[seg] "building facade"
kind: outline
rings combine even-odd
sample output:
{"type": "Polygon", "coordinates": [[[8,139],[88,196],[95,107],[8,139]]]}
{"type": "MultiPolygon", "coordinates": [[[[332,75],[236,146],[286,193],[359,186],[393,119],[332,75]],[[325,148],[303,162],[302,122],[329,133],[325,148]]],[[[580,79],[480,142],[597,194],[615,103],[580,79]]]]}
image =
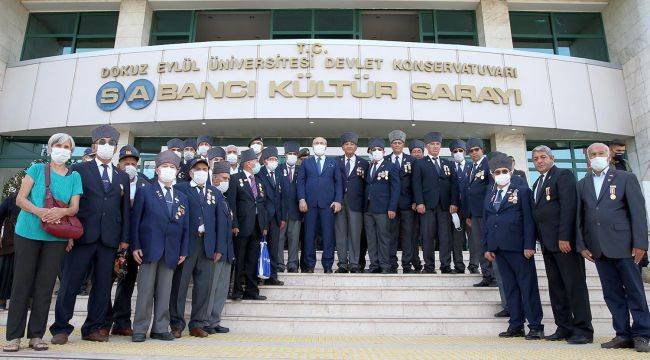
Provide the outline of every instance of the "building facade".
{"type": "Polygon", "coordinates": [[[650,2],[643,0],[376,0],[330,1],[129,0],[77,1],[51,0],[0,0],[0,177],[6,177],[44,153],[43,144],[51,133],[64,130],[79,141],[78,155],[89,145],[89,128],[109,122],[122,132],[121,142],[133,142],[143,153],[145,170],[152,165],[148,161],[170,137],[214,136],[221,145],[234,144],[244,146],[252,135],[264,135],[268,144],[280,145],[289,138],[309,146],[311,137],[320,134],[334,141],[342,131],[357,131],[363,139],[387,135],[390,130],[403,129],[412,140],[434,129],[445,133],[445,143],[455,138],[481,137],[494,149],[514,155],[519,169],[531,170],[530,149],[541,143],[555,148],[559,166],[571,168],[578,178],[586,174],[585,145],[620,137],[627,141],[629,162],[643,183],[646,198],[650,192],[650,84],[650,2]]]}

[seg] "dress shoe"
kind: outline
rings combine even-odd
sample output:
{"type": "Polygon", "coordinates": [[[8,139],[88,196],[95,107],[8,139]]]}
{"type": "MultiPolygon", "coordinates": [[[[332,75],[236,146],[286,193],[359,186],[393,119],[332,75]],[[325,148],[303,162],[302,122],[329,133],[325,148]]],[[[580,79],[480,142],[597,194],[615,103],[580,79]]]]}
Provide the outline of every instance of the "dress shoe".
{"type": "Polygon", "coordinates": [[[472,274],[478,274],[480,273],[478,269],[479,268],[473,267],[468,267],[468,269],[471,275],[472,274]]]}
{"type": "Polygon", "coordinates": [[[269,278],[264,281],[264,285],[271,286],[280,286],[284,285],[284,282],[281,281],[276,278],[269,278]]]}
{"type": "Polygon", "coordinates": [[[422,266],[414,266],[414,271],[417,273],[421,273],[423,269],[422,266]]]}
{"type": "Polygon", "coordinates": [[[465,269],[457,268],[455,268],[454,271],[454,273],[459,274],[463,274],[465,273],[465,269]]]}
{"type": "Polygon", "coordinates": [[[577,345],[588,344],[593,343],[593,336],[586,336],[582,334],[575,334],[573,335],[567,339],[567,343],[570,344],[577,345]]]}
{"type": "Polygon", "coordinates": [[[181,338],[182,336],[182,330],[178,329],[172,329],[171,332],[174,338],[181,338]]]}
{"type": "Polygon", "coordinates": [[[371,273],[375,274],[380,273],[381,273],[382,269],[380,268],[369,268],[368,272],[371,273]]]}
{"type": "Polygon", "coordinates": [[[144,342],[146,338],[146,335],[142,333],[134,333],[132,336],[132,342],[144,342]]]}
{"type": "Polygon", "coordinates": [[[533,330],[531,329],[525,337],[526,340],[540,340],[544,339],[544,331],[543,329],[533,330]]]}
{"type": "Polygon", "coordinates": [[[124,329],[117,328],[113,328],[111,332],[112,335],[125,336],[132,336],[133,334],[133,333],[132,329],[128,328],[122,328],[124,329]]]}
{"type": "Polygon", "coordinates": [[[303,273],[314,273],[314,269],[312,268],[311,268],[304,270],[303,273]]]}
{"type": "Polygon", "coordinates": [[[110,329],[101,329],[98,331],[100,334],[100,335],[108,337],[110,333],[110,329]]]}
{"type": "Polygon", "coordinates": [[[556,330],[553,334],[546,336],[545,335],[545,340],[552,341],[558,341],[567,340],[571,337],[569,335],[564,332],[556,330]]]}
{"type": "Polygon", "coordinates": [[[262,295],[256,294],[258,295],[244,295],[243,298],[245,300],[266,300],[267,298],[267,297],[262,295]]]}
{"type": "Polygon", "coordinates": [[[388,269],[381,269],[381,273],[384,274],[392,274],[392,270],[388,269]]]}
{"type": "Polygon", "coordinates": [[[636,337],[633,339],[634,345],[634,347],[637,352],[650,352],[650,339],[645,337],[636,337]]]}
{"type": "Polygon", "coordinates": [[[619,336],[616,336],[616,337],[609,341],[601,344],[601,348],[608,349],[613,349],[632,348],[634,347],[634,343],[631,339],[619,336]]]}
{"type": "Polygon", "coordinates": [[[209,326],[205,326],[204,328],[203,326],[203,330],[209,335],[212,335],[216,333],[215,329],[213,327],[209,326]]]}
{"type": "Polygon", "coordinates": [[[199,327],[195,327],[195,328],[190,329],[190,335],[194,337],[205,338],[203,337],[208,337],[209,335],[206,331],[199,327]]]}
{"type": "Polygon", "coordinates": [[[521,329],[512,329],[514,330],[509,329],[506,331],[499,334],[498,336],[504,338],[522,337],[526,336],[523,328],[519,328],[521,329]]]}
{"type": "Polygon", "coordinates": [[[358,267],[356,266],[351,266],[350,269],[350,273],[358,273],[360,272],[358,267]]]}
{"type": "Polygon", "coordinates": [[[347,273],[350,271],[346,268],[344,267],[340,267],[334,272],[339,273],[347,273]]]}
{"type": "Polygon", "coordinates": [[[473,287],[490,287],[491,281],[488,279],[483,278],[480,282],[473,285],[473,287]]]}
{"type": "Polygon", "coordinates": [[[287,270],[283,267],[278,267],[277,270],[277,272],[282,273],[283,273],[287,270]]]}
{"type": "Polygon", "coordinates": [[[329,274],[333,273],[332,269],[330,268],[326,269],[324,269],[324,273],[329,274]]]}
{"type": "Polygon", "coordinates": [[[406,267],[402,269],[402,272],[403,274],[414,273],[414,270],[413,269],[409,267],[406,267]]]}
{"type": "Polygon", "coordinates": [[[60,333],[53,336],[50,342],[54,345],[62,345],[67,343],[68,341],[68,335],[64,333],[60,333]]]}
{"type": "Polygon", "coordinates": [[[100,331],[96,331],[86,336],[82,336],[82,340],[90,341],[95,342],[107,342],[108,340],[108,335],[102,335],[100,331]]]}
{"type": "Polygon", "coordinates": [[[449,267],[442,267],[440,270],[442,274],[452,274],[453,272],[451,268],[449,267]]]}
{"type": "Polygon", "coordinates": [[[176,337],[169,332],[159,333],[152,333],[154,332],[150,333],[150,338],[153,339],[165,341],[173,341],[175,338],[176,337]]]}
{"type": "Polygon", "coordinates": [[[422,272],[424,274],[437,274],[437,271],[434,269],[423,269],[422,272]]]}
{"type": "Polygon", "coordinates": [[[503,310],[500,311],[494,314],[494,317],[499,318],[505,318],[510,317],[510,314],[508,310],[503,309],[503,310]]]}
{"type": "Polygon", "coordinates": [[[213,328],[216,333],[227,333],[229,332],[229,328],[218,325],[213,328]]]}

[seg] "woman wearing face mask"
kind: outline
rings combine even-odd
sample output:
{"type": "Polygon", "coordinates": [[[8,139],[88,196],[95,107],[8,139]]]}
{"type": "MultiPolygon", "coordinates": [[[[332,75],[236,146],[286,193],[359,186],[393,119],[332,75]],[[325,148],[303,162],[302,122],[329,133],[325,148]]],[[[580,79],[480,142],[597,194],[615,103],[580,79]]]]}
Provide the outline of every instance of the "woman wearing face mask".
{"type": "Polygon", "coordinates": [[[48,345],[42,339],[45,331],[55,279],[60,270],[63,253],[72,249],[73,240],[54,237],[42,229],[40,222],[54,223],[65,216],[73,216],[77,213],[82,192],[81,176],[76,172],[69,173],[66,163],[70,158],[75,145],[73,138],[65,133],[58,133],[49,138],[47,150],[51,160],[47,163],[34,164],[27,170],[16,198],[16,205],[22,209],[16,223],[14,240],[15,250],[15,266],[11,302],[7,321],[6,338],[8,342],[3,351],[14,352],[19,350],[21,340],[25,335],[25,324],[30,296],[32,300],[27,336],[29,340],[29,347],[37,351],[48,350],[48,345]],[[68,204],[69,208],[45,208],[45,176],[46,166],[50,169],[50,189],[54,198],[68,204]]]}

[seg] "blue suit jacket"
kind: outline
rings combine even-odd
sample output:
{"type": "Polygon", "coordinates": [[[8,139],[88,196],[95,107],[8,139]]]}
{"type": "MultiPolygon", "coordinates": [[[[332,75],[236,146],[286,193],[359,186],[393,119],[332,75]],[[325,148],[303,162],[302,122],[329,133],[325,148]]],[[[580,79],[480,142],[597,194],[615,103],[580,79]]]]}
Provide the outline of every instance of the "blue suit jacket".
{"type": "Polygon", "coordinates": [[[343,187],[341,173],[335,160],[323,156],[325,159],[322,168],[322,173],[319,173],[315,156],[311,156],[301,163],[298,174],[297,185],[298,199],[305,199],[309,208],[329,208],[332,202],[337,202],[342,203],[343,195],[343,187]]]}
{"type": "MultiPolygon", "coordinates": [[[[402,210],[409,210],[414,202],[413,196],[412,181],[413,168],[417,159],[414,156],[406,154],[402,154],[402,159],[399,171],[400,175],[401,191],[398,203],[398,208],[402,210]]],[[[392,162],[392,154],[384,156],[384,161],[392,162]]]]}
{"type": "Polygon", "coordinates": [[[270,174],[264,165],[263,165],[258,174],[260,181],[264,187],[264,190],[266,194],[264,204],[267,214],[267,219],[270,223],[275,220],[278,225],[283,219],[284,221],[282,206],[282,173],[278,168],[273,172],[275,179],[275,184],[273,181],[270,174]]]}
{"type": "Polygon", "coordinates": [[[132,215],[131,237],[133,250],[143,250],[143,263],[150,263],[159,261],[164,253],[165,263],[170,269],[175,269],[180,256],[188,256],[189,228],[189,205],[186,195],[174,188],[172,213],[170,218],[164,197],[164,193],[158,182],[138,190],[135,197],[132,215]]]}
{"type": "MultiPolygon", "coordinates": [[[[493,185],[493,179],[490,173],[487,157],[484,157],[477,169],[469,178],[464,192],[465,198],[465,203],[464,212],[467,217],[483,217],[484,203],[488,191],[493,185]]],[[[470,171],[473,166],[473,162],[470,161],[470,171]]]]}
{"type": "Polygon", "coordinates": [[[187,196],[189,205],[189,234],[188,255],[191,255],[200,250],[197,246],[200,241],[198,229],[201,224],[204,224],[203,245],[203,252],[207,258],[212,259],[216,250],[216,228],[217,218],[220,214],[217,211],[216,198],[215,194],[220,192],[217,188],[210,186],[205,186],[206,197],[199,195],[196,187],[192,187],[190,182],[182,182],[176,184],[174,188],[187,196]]]}
{"type": "Polygon", "coordinates": [[[217,214],[216,237],[217,241],[216,246],[216,252],[223,254],[220,261],[233,262],[235,257],[234,253],[234,249],[232,229],[232,224],[233,214],[223,194],[217,190],[216,197],[217,214]]]}
{"type": "Polygon", "coordinates": [[[415,163],[413,174],[413,192],[416,205],[424,204],[428,211],[440,205],[444,209],[448,209],[450,205],[458,205],[458,192],[455,171],[452,163],[444,159],[440,158],[440,170],[437,170],[429,156],[424,157],[415,163]]]}
{"type": "Polygon", "coordinates": [[[347,196],[347,204],[351,211],[360,212],[364,212],[366,200],[365,191],[365,178],[368,171],[369,162],[357,155],[354,168],[351,171],[349,177],[345,171],[345,156],[340,156],[338,159],[339,169],[340,167],[342,181],[344,198],[347,196]]]}
{"type": "Polygon", "coordinates": [[[293,182],[289,177],[286,164],[281,164],[278,168],[282,176],[282,210],[283,214],[282,216],[284,220],[302,220],[302,214],[299,210],[297,192],[297,175],[300,167],[296,165],[294,169],[293,182]]]}
{"type": "Polygon", "coordinates": [[[467,197],[465,193],[465,190],[469,183],[472,167],[472,162],[466,160],[461,172],[458,171],[456,162],[452,162],[455,168],[455,180],[456,180],[459,197],[459,204],[460,212],[463,216],[467,216],[468,211],[467,208],[468,204],[467,201],[467,197]]]}
{"type": "Polygon", "coordinates": [[[73,164],[70,171],[76,171],[81,175],[83,190],[80,200],[77,216],[83,225],[84,233],[81,238],[76,240],[75,244],[87,244],[94,243],[101,239],[102,244],[108,247],[117,248],[120,242],[129,243],[130,203],[130,181],[127,174],[113,166],[112,182],[109,191],[105,191],[97,164],[95,160],[91,161],[73,164]]]}
{"type": "Polygon", "coordinates": [[[374,176],[372,176],[372,169],[373,165],[371,164],[366,177],[366,198],[368,202],[366,209],[367,212],[377,214],[386,213],[389,211],[396,211],[401,191],[400,176],[399,169],[393,164],[384,160],[375,172],[374,176]]]}
{"type": "Polygon", "coordinates": [[[485,216],[484,235],[482,240],[484,247],[484,251],[488,251],[492,252],[498,249],[506,251],[523,252],[524,249],[534,250],[536,238],[535,222],[532,213],[532,195],[529,187],[521,182],[511,182],[507,192],[503,195],[503,199],[498,211],[494,210],[493,202],[497,194],[496,188],[490,191],[490,195],[485,198],[484,202],[485,216]]]}

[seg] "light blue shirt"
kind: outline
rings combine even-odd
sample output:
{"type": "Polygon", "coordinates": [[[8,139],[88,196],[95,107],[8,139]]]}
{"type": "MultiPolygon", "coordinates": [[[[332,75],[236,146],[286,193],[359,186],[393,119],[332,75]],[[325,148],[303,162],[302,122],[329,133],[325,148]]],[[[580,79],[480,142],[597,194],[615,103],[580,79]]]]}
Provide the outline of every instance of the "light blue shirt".
{"type": "Polygon", "coordinates": [[[607,173],[609,168],[609,166],[608,166],[598,175],[597,176],[595,172],[592,173],[593,184],[595,189],[595,196],[597,200],[598,198],[600,193],[607,173]]]}

